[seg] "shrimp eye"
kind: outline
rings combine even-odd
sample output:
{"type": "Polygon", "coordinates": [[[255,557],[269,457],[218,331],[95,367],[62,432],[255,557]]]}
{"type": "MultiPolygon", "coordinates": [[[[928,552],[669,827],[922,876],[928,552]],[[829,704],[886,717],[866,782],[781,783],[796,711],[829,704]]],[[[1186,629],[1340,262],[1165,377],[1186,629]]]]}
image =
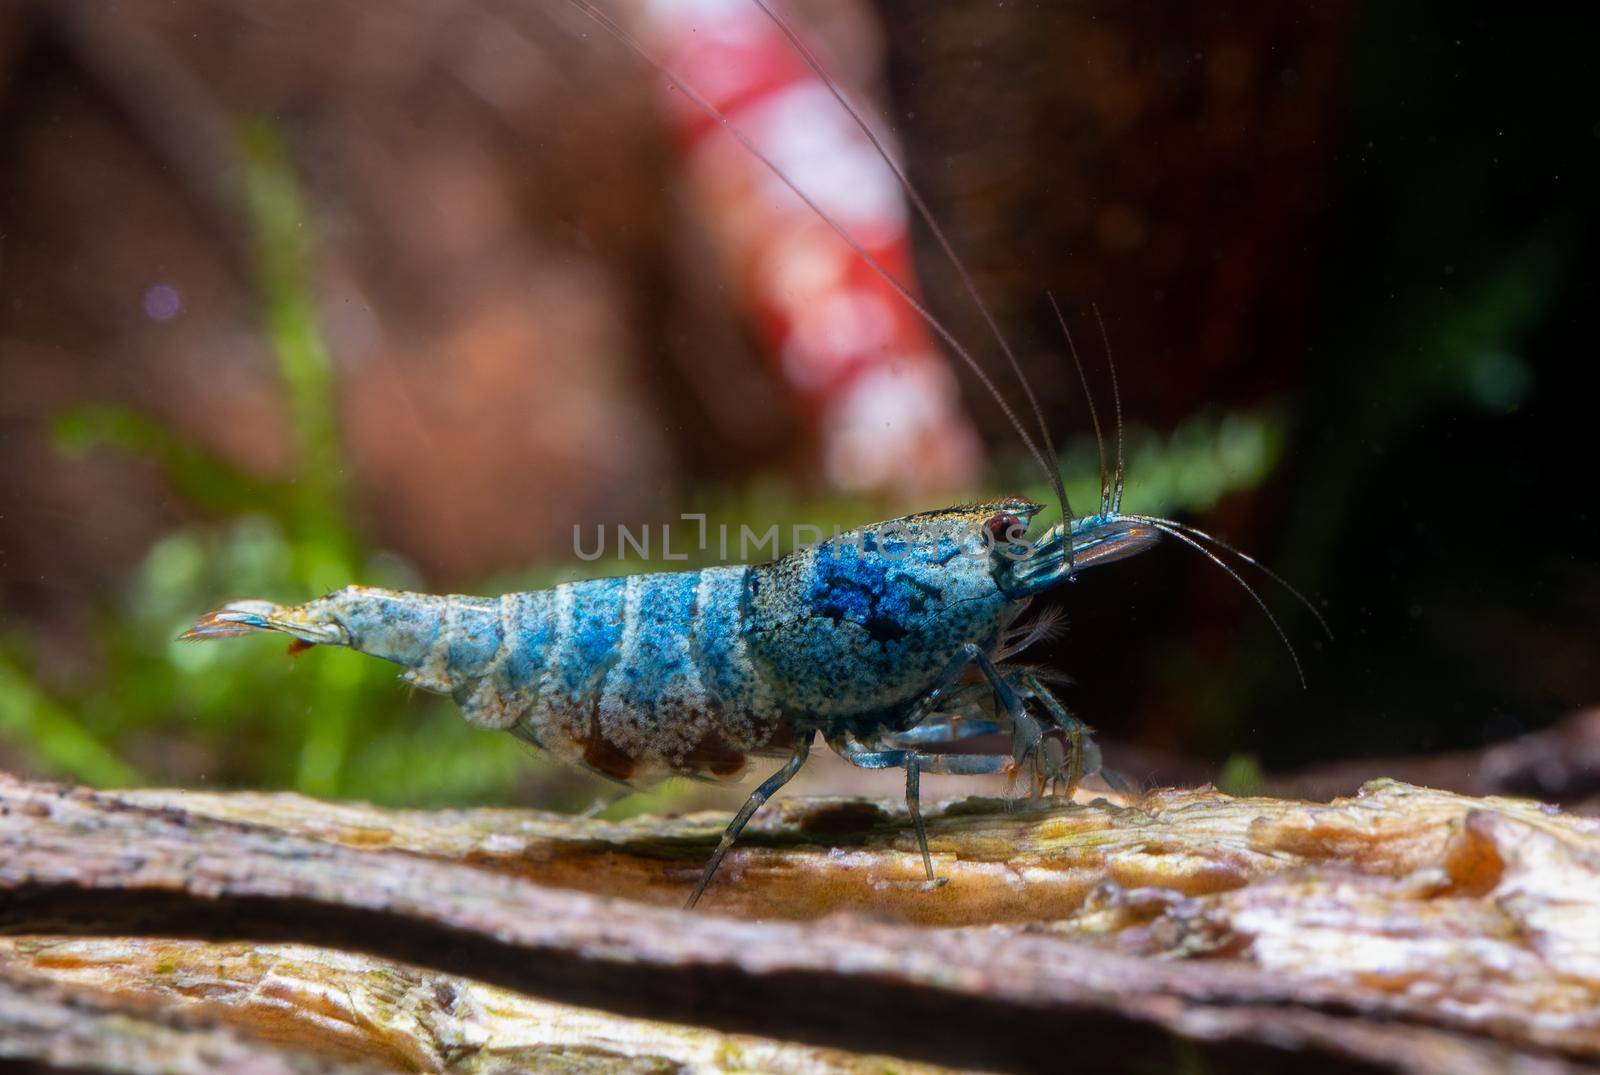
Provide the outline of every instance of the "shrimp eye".
{"type": "Polygon", "coordinates": [[[985,524],[985,530],[992,544],[999,545],[1008,545],[1020,539],[1023,527],[1022,521],[1017,515],[1002,513],[989,518],[985,524]]]}

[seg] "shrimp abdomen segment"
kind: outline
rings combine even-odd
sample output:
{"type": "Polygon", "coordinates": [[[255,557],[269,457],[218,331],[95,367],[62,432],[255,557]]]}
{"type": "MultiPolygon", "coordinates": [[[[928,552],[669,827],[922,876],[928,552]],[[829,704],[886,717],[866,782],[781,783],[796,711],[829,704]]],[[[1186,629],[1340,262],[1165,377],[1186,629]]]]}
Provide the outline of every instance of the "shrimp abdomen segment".
{"type": "Polygon", "coordinates": [[[726,779],[742,772],[747,754],[786,749],[792,737],[748,651],[745,626],[750,568],[718,567],[697,571],[589,580],[494,598],[431,595],[352,586],[296,607],[260,601],[235,602],[203,618],[185,637],[203,640],[260,630],[286,633],[304,643],[341,645],[403,665],[407,683],[453,697],[472,725],[510,731],[557,756],[626,783],[641,785],[672,774],[726,779]]]}
{"type": "Polygon", "coordinates": [[[548,750],[623,783],[644,784],[668,775],[729,778],[743,771],[747,754],[773,748],[783,734],[769,694],[751,668],[742,633],[742,597],[747,569],[739,567],[573,583],[555,589],[555,641],[537,701],[514,730],[548,750]]]}

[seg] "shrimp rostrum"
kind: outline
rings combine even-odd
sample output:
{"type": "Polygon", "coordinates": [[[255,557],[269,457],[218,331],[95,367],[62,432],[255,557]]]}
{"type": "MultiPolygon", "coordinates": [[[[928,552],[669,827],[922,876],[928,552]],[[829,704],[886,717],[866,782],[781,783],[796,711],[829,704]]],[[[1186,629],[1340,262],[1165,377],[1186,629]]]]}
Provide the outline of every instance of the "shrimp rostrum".
{"type": "MultiPolygon", "coordinates": [[[[929,884],[937,884],[918,803],[921,773],[1012,774],[1040,790],[1070,791],[1100,768],[1098,752],[1087,731],[1034,672],[1011,658],[1048,632],[1048,621],[1018,622],[1033,599],[1086,569],[1130,556],[1169,536],[1209,557],[1266,607],[1221,553],[1267,570],[1228,544],[1173,520],[1121,512],[1124,477],[1121,408],[1117,405],[1115,465],[1102,464],[1098,510],[1076,518],[1055,465],[1056,451],[1039,402],[965,269],[908,179],[797,34],[761,0],[756,0],[877,149],[954,266],[1019,382],[1036,423],[1030,433],[979,362],[901,282],[717,109],[655,60],[611,18],[583,0],[571,3],[641,57],[791,189],[944,340],[1006,414],[1021,442],[1049,480],[1064,517],[1030,541],[1027,533],[1044,506],[1021,497],[915,514],[847,532],[767,563],[581,581],[493,598],[430,595],[352,586],[297,606],[239,600],[203,617],[182,637],[205,640],[264,630],[289,635],[300,644],[343,646],[400,664],[409,684],[453,697],[473,725],[508,731],[556,756],[635,789],[672,776],[719,780],[739,777],[751,758],[784,758],[732,819],[687,903],[697,903],[727,851],[756,810],[801,769],[818,737],[856,767],[905,769],[907,803],[929,884]],[[998,734],[1011,737],[1009,754],[970,752],[971,739],[998,734]]],[[[1100,424],[1091,399],[1088,410],[1099,440],[1100,424]]]]}

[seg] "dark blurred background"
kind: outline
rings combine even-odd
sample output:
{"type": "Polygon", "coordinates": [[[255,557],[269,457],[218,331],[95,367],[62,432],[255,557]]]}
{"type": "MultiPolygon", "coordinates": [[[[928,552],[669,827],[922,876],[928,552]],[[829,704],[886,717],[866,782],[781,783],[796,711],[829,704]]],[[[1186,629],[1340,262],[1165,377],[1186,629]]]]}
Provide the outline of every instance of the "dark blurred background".
{"type": "MultiPolygon", "coordinates": [[[[531,758],[509,738],[470,731],[443,701],[407,697],[386,667],[319,650],[290,661],[265,642],[189,648],[170,641],[195,614],[233,596],[297,599],[350,582],[483,593],[653,565],[576,559],[573,525],[658,523],[703,510],[715,520],[843,524],[1021,489],[1044,492],[1003,417],[968,374],[941,359],[919,419],[886,423],[903,464],[871,475],[850,463],[847,409],[797,373],[748,252],[766,217],[689,137],[659,79],[565,4],[504,0],[395,4],[181,0],[156,6],[12,1],[0,19],[0,767],[88,781],[280,786],[399,802],[585,803],[595,786],[531,758]]],[[[1142,779],[1215,780],[1246,790],[1345,760],[1370,776],[1442,751],[1470,769],[1480,748],[1540,732],[1600,701],[1600,540],[1589,437],[1600,119],[1590,80],[1594,29],[1495,7],[1446,2],[1005,3],[799,0],[786,8],[845,83],[881,111],[919,185],[1007,329],[1060,434],[1078,508],[1094,503],[1089,417],[1045,292],[1062,299],[1103,404],[1109,399],[1094,308],[1104,315],[1130,421],[1129,509],[1172,512],[1251,551],[1311,596],[1334,626],[1331,643],[1285,594],[1255,576],[1305,662],[1307,689],[1261,611],[1225,574],[1178,545],[1087,574],[1056,597],[1070,618],[1048,661],[1077,679],[1071,703],[1105,737],[1109,762],[1142,779]]],[[[729,0],[659,0],[611,9],[698,84],[717,83],[716,56],[673,52],[673,39],[749,13],[729,0]]],[[[961,338],[983,344],[983,326],[925,231],[911,245],[920,288],[961,338]]],[[[1596,790],[1571,769],[1518,790],[1571,800],[1596,790]]]]}

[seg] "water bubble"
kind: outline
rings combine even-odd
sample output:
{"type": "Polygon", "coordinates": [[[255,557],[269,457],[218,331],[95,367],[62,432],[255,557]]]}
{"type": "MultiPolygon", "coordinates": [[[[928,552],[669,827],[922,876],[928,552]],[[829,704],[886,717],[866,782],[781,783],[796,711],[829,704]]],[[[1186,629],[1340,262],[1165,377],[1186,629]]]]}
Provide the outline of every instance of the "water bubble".
{"type": "Polygon", "coordinates": [[[158,284],[149,288],[144,294],[142,300],[142,307],[146,315],[154,320],[164,322],[173,319],[182,310],[182,296],[176,288],[167,284],[158,284]]]}

